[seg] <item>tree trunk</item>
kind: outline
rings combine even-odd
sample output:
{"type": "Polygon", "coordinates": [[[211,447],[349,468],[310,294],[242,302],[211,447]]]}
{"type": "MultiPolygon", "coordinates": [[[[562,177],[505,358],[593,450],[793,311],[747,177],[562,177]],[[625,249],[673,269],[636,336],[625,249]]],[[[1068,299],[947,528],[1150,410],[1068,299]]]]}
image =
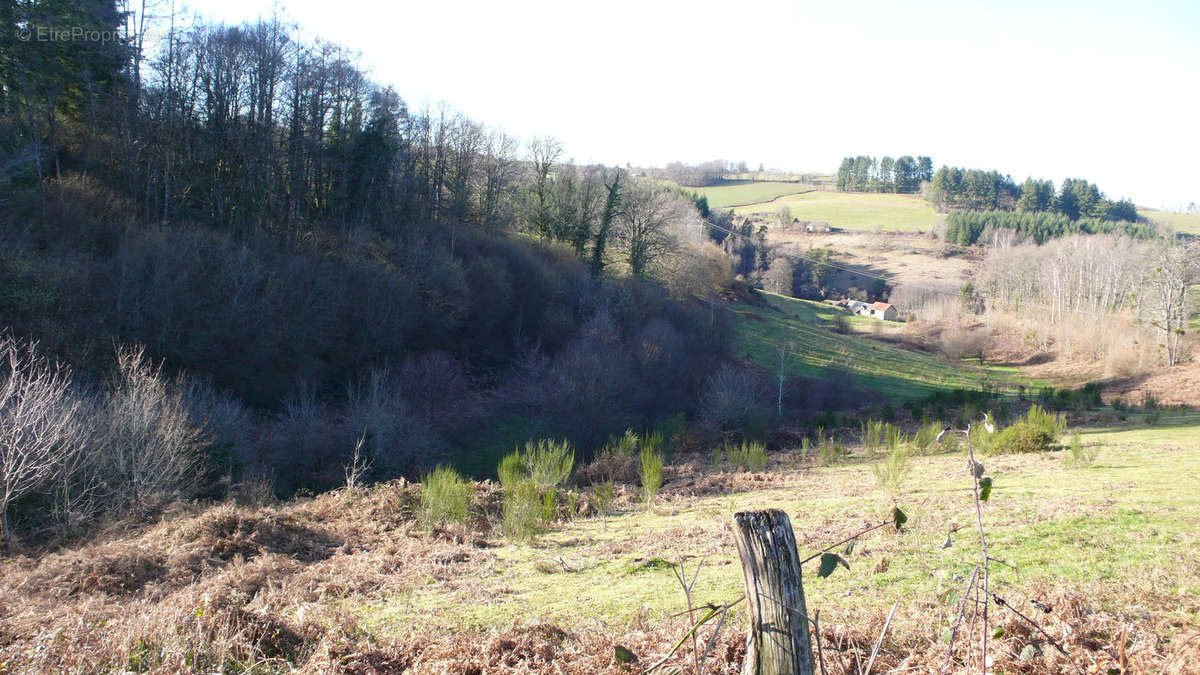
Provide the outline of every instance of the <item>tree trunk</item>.
{"type": "Polygon", "coordinates": [[[734,536],[741,561],[745,584],[750,626],[743,675],[813,675],[813,658],[800,565],[793,533],[788,516],[781,510],[738,512],[734,517],[734,536]]]}

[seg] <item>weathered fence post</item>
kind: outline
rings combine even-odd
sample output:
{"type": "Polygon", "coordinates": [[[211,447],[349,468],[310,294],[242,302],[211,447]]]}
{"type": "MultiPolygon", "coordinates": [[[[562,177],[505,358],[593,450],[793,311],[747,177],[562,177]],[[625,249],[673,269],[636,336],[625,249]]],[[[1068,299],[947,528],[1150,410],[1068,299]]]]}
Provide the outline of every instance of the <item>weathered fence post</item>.
{"type": "Polygon", "coordinates": [[[801,577],[801,568],[793,532],[787,513],[773,509],[735,513],[733,531],[743,570],[750,623],[750,630],[742,675],[813,675],[814,667],[807,613],[801,577]]]}

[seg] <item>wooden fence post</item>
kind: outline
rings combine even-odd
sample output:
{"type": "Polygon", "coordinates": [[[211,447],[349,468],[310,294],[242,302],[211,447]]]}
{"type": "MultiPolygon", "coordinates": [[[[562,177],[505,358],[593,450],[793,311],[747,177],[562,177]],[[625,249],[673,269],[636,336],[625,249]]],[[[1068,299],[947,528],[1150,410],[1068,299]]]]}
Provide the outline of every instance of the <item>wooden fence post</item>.
{"type": "Polygon", "coordinates": [[[750,630],[742,675],[813,675],[814,667],[807,612],[801,577],[801,569],[793,532],[787,514],[780,510],[770,510],[741,512],[734,515],[734,536],[743,570],[750,623],[750,630]]]}

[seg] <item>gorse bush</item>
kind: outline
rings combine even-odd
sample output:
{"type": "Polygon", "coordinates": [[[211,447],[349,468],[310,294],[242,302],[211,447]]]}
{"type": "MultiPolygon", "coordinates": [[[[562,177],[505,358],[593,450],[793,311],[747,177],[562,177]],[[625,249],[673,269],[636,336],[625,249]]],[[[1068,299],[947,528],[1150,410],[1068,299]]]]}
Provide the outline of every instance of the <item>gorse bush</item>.
{"type": "Polygon", "coordinates": [[[758,472],[766,468],[767,462],[767,455],[765,445],[759,442],[742,441],[739,445],[730,445],[725,452],[729,462],[750,472],[758,472]]]}
{"type": "Polygon", "coordinates": [[[466,523],[474,488],[472,484],[451,467],[440,465],[422,478],[422,488],[419,512],[419,521],[422,526],[429,529],[451,523],[466,523]]]}
{"type": "Polygon", "coordinates": [[[1020,454],[1048,450],[1055,443],[1055,437],[1045,430],[1026,421],[1020,421],[1006,428],[996,435],[984,451],[999,454],[1020,454]]]}
{"type": "Polygon", "coordinates": [[[641,481],[643,498],[648,509],[661,487],[663,480],[663,460],[661,455],[652,448],[646,447],[641,450],[641,481]]]}

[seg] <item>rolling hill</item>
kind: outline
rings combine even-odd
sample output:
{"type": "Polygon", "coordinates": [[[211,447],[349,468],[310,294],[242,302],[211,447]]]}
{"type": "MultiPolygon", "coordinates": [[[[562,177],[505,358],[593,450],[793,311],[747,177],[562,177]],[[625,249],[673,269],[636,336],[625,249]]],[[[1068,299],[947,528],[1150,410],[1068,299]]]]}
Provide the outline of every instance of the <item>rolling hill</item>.
{"type": "MultiPolygon", "coordinates": [[[[830,329],[833,319],[841,311],[819,302],[796,299],[763,291],[765,304],[761,306],[742,304],[733,306],[738,318],[739,353],[769,372],[774,372],[779,362],[779,345],[786,345],[785,367],[790,376],[821,379],[833,382],[846,381],[864,389],[875,391],[886,401],[896,403],[928,397],[933,391],[957,388],[977,388],[982,382],[991,382],[1003,388],[1017,384],[1005,370],[983,369],[964,363],[951,363],[928,354],[901,348],[858,334],[840,334],[830,329]]],[[[873,318],[846,315],[854,330],[865,332],[885,327],[873,318]]]]}
{"type": "Polygon", "coordinates": [[[785,196],[768,203],[758,203],[735,207],[735,213],[771,216],[780,208],[787,207],[794,218],[829,222],[833,226],[845,229],[881,229],[891,231],[929,231],[939,218],[930,205],[920,197],[909,195],[870,193],[850,193],[826,191],[812,191],[785,196]]]}

